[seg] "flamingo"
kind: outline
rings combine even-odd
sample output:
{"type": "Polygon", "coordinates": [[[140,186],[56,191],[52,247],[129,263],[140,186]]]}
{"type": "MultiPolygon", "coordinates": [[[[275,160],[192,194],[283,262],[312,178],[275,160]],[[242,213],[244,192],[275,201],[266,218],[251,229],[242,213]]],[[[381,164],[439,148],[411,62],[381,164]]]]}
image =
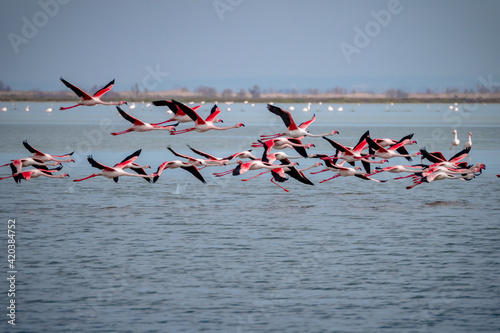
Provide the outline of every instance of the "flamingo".
{"type": "Polygon", "coordinates": [[[295,138],[291,137],[286,137],[288,138],[280,137],[276,138],[267,140],[264,142],[260,140],[257,142],[252,143],[252,147],[261,147],[267,142],[271,141],[273,145],[273,148],[278,149],[292,148],[303,157],[307,158],[308,155],[305,149],[307,149],[311,147],[315,147],[315,145],[311,143],[306,144],[302,144],[301,140],[304,136],[295,138]]]}
{"type": "MultiPolygon", "coordinates": [[[[224,165],[225,161],[227,160],[217,159],[216,157],[206,154],[204,155],[208,156],[210,156],[205,159],[200,159],[196,158],[186,155],[180,154],[176,152],[169,146],[167,146],[167,149],[172,152],[175,156],[187,159],[188,160],[188,164],[192,165],[196,165],[211,166],[219,166],[224,165]]],[[[189,148],[193,150],[193,148],[192,148],[188,145],[189,148]]]]}
{"type": "Polygon", "coordinates": [[[458,146],[460,142],[460,141],[457,136],[457,130],[455,129],[453,130],[454,138],[452,142],[452,144],[450,148],[450,156],[451,154],[452,147],[454,147],[454,145],[456,149],[455,154],[457,151],[458,146]]]}
{"type": "Polygon", "coordinates": [[[57,168],[53,169],[41,170],[43,169],[35,169],[29,170],[22,172],[16,173],[10,176],[5,177],[1,178],[0,179],[1,180],[13,177],[16,183],[20,183],[23,179],[27,181],[31,179],[32,178],[36,178],[40,176],[43,176],[51,178],[60,178],[69,177],[69,174],[53,175],[50,173],[56,172],[62,169],[62,165],[57,168]]]}
{"type": "Polygon", "coordinates": [[[158,123],[152,124],[144,122],[128,114],[124,111],[118,106],[116,106],[119,113],[122,117],[134,125],[132,127],[124,131],[111,133],[113,135],[119,135],[134,131],[137,132],[145,132],[153,130],[164,130],[173,131],[178,124],[167,126],[158,126],[158,123]]]}
{"type": "Polygon", "coordinates": [[[52,161],[61,163],[62,162],[76,162],[72,159],[68,159],[64,160],[56,159],[55,157],[63,158],[71,156],[74,152],[62,155],[50,155],[42,152],[34,148],[28,144],[27,140],[23,140],[23,144],[27,150],[34,154],[33,157],[41,160],[44,162],[52,161]]]}
{"type": "MultiPolygon", "coordinates": [[[[127,176],[147,178],[151,178],[154,176],[150,175],[135,174],[124,171],[122,166],[110,167],[97,162],[93,159],[92,155],[88,155],[87,159],[92,166],[98,169],[103,170],[99,173],[96,173],[81,179],[74,180],[74,182],[78,182],[89,179],[94,177],[101,176],[113,179],[117,183],[120,176],[127,176]]],[[[124,164],[129,162],[125,161],[124,164]]]]}
{"type": "Polygon", "coordinates": [[[320,181],[320,184],[338,177],[345,177],[354,176],[366,180],[371,180],[377,182],[385,182],[388,180],[379,180],[369,177],[369,174],[366,172],[361,170],[360,166],[352,168],[343,166],[345,160],[337,164],[327,163],[327,169],[317,172],[313,172],[310,174],[316,174],[321,172],[330,170],[339,172],[338,174],[330,178],[320,181]]]}
{"type": "Polygon", "coordinates": [[[420,172],[424,170],[422,165],[417,165],[413,166],[409,165],[392,165],[394,166],[383,167],[385,168],[375,167],[376,171],[370,174],[371,175],[372,175],[383,172],[396,173],[401,173],[406,172],[413,173],[420,172]]]}
{"type": "Polygon", "coordinates": [[[332,131],[328,133],[320,134],[312,134],[307,131],[307,127],[313,122],[315,121],[316,117],[314,114],[311,120],[304,122],[297,126],[290,112],[275,106],[268,104],[267,107],[269,111],[281,117],[284,123],[287,128],[287,132],[268,135],[261,135],[262,138],[270,139],[275,138],[282,136],[290,136],[296,138],[305,136],[318,137],[334,135],[340,133],[337,131],[332,131]]]}
{"type": "Polygon", "coordinates": [[[366,138],[368,144],[369,144],[370,148],[374,150],[374,155],[381,158],[388,159],[395,157],[413,157],[417,156],[421,154],[421,152],[417,152],[413,154],[402,154],[397,150],[399,149],[412,139],[413,133],[402,138],[397,144],[393,145],[387,149],[382,147],[371,139],[370,136],[366,138]]]}
{"type": "Polygon", "coordinates": [[[88,106],[93,106],[98,104],[107,105],[117,105],[128,104],[124,101],[116,102],[104,102],[100,99],[103,95],[111,90],[113,86],[115,81],[114,79],[105,86],[99,90],[92,96],[76,86],[68,82],[61,77],[60,80],[70,89],[78,96],[81,98],[80,103],[69,107],[60,107],[60,110],[65,110],[76,107],[81,105],[88,106]]]}
{"type": "Polygon", "coordinates": [[[50,165],[60,165],[60,162],[46,163],[42,160],[37,158],[29,157],[25,158],[14,160],[10,160],[13,162],[2,165],[0,165],[0,167],[3,167],[9,165],[12,171],[12,174],[21,173],[23,167],[34,166],[40,169],[47,170],[48,170],[47,166],[50,165]]]}
{"type": "Polygon", "coordinates": [[[196,131],[201,133],[210,130],[227,130],[227,129],[244,127],[245,125],[243,123],[239,123],[232,126],[224,127],[218,127],[212,124],[215,122],[217,116],[220,114],[221,110],[215,104],[212,109],[210,114],[205,120],[200,116],[192,109],[179,102],[172,100],[175,103],[196,123],[194,127],[181,130],[177,131],[173,131],[169,134],[174,135],[185,133],[196,130],[196,131]]]}
{"type": "Polygon", "coordinates": [[[222,163],[222,165],[225,165],[237,163],[237,161],[229,162],[233,159],[238,158],[242,159],[246,158],[253,159],[258,159],[251,152],[252,149],[239,152],[233,154],[227,157],[222,158],[214,156],[200,150],[193,148],[192,147],[188,145],[189,148],[194,152],[199,155],[204,157],[210,161],[216,162],[212,164],[215,165],[219,165],[218,162],[222,163]]]}
{"type": "Polygon", "coordinates": [[[467,156],[471,148],[466,148],[457,153],[448,160],[445,158],[441,152],[436,152],[428,153],[425,147],[419,150],[422,156],[422,159],[427,158],[430,162],[435,163],[431,166],[437,165],[441,165],[452,168],[456,167],[458,162],[467,156]]]}
{"type": "MultiPolygon", "coordinates": [[[[410,155],[406,149],[405,146],[406,145],[418,144],[416,140],[409,140],[413,137],[413,133],[404,137],[398,141],[388,138],[376,138],[372,140],[379,145],[379,146],[384,148],[387,147],[397,144],[406,138],[411,138],[407,140],[406,140],[404,144],[404,145],[398,147],[396,150],[399,154],[404,155],[410,155]]],[[[373,155],[373,148],[369,147],[369,153],[373,155]]],[[[412,160],[411,156],[407,156],[405,157],[408,161],[412,161],[412,160]]]]}
{"type": "Polygon", "coordinates": [[[207,183],[206,182],[196,166],[192,164],[178,160],[174,160],[172,161],[168,161],[164,162],[158,167],[157,171],[153,175],[153,183],[157,183],[156,182],[164,169],[170,169],[181,168],[189,172],[199,180],[203,183],[207,183]]]}
{"type": "MultiPolygon", "coordinates": [[[[135,162],[135,161],[141,153],[142,149],[139,149],[127,157],[119,163],[115,164],[113,167],[115,168],[119,168],[124,169],[129,168],[138,174],[143,175],[147,175],[146,171],[144,170],[150,168],[150,166],[148,165],[142,166],[136,163],[135,162]]],[[[144,177],[146,178],[143,178],[148,182],[150,183],[152,179],[144,177]]]]}
{"type": "MultiPolygon", "coordinates": [[[[298,163],[296,162],[291,162],[290,164],[286,165],[274,165],[270,163],[259,160],[253,160],[246,162],[239,160],[238,162],[238,166],[233,170],[232,171],[233,176],[235,176],[240,175],[250,170],[269,169],[269,170],[274,169],[276,169],[295,165],[298,163]]],[[[218,175],[214,173],[214,175],[218,176],[218,175]]]]}
{"type": "Polygon", "coordinates": [[[302,169],[298,169],[294,166],[289,166],[290,162],[287,158],[280,161],[282,165],[288,165],[281,168],[267,170],[247,179],[242,179],[242,181],[247,181],[267,173],[271,172],[273,176],[270,181],[284,190],[284,191],[288,192],[290,191],[275,182],[275,181],[284,182],[288,180],[289,176],[297,180],[302,183],[309,185],[315,185],[304,175],[303,171],[322,165],[322,162],[317,162],[310,166],[302,169]]]}
{"type": "Polygon", "coordinates": [[[410,189],[416,186],[425,182],[428,183],[439,180],[448,179],[459,179],[469,181],[467,180],[471,180],[475,177],[467,174],[466,176],[459,176],[451,174],[448,172],[440,170],[436,170],[438,171],[433,171],[430,173],[424,176],[414,176],[414,184],[407,186],[406,189],[410,189]]]}
{"type": "MultiPolygon", "coordinates": [[[[171,111],[175,114],[172,118],[164,122],[163,123],[175,121],[179,122],[180,123],[192,122],[193,120],[186,114],[182,110],[178,105],[173,102],[169,100],[159,100],[151,102],[156,106],[168,106],[171,111]]],[[[197,109],[201,107],[201,105],[199,105],[192,108],[192,109],[196,111],[197,109]]],[[[162,123],[158,123],[158,124],[162,124],[162,123]]]]}
{"type": "Polygon", "coordinates": [[[472,135],[470,131],[469,133],[468,140],[463,146],[463,148],[471,148],[472,146],[472,138],[471,140],[472,135]]]}

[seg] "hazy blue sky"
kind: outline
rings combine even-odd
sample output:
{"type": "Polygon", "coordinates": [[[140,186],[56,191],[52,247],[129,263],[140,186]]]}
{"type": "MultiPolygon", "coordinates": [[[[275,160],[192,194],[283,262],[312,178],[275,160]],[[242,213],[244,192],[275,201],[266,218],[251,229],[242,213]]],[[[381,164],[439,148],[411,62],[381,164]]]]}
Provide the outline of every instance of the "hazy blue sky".
{"type": "Polygon", "coordinates": [[[104,0],[97,1],[56,0],[26,1],[9,0],[0,2],[1,55],[0,80],[15,89],[66,90],[59,80],[60,76],[81,87],[101,86],[115,78],[115,90],[128,90],[135,83],[154,91],[185,86],[191,90],[202,85],[236,90],[257,84],[262,88],[331,88],[337,86],[348,88],[380,90],[392,87],[414,91],[452,87],[475,87],[479,76],[487,77],[492,74],[493,81],[500,81],[500,1],[420,1],[412,0],[350,1],[313,0],[309,1],[284,0],[189,0],[154,1],[104,0]]]}

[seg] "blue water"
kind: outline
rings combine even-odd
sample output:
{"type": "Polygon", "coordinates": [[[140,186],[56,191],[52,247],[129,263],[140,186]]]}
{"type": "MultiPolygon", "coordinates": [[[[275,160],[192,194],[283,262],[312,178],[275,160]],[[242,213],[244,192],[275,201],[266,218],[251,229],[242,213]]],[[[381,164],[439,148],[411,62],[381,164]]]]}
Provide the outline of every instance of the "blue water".
{"type": "MultiPolygon", "coordinates": [[[[373,137],[400,138],[412,132],[419,144],[408,147],[411,153],[424,146],[430,151],[440,150],[448,158],[455,128],[463,145],[470,130],[474,134],[469,163],[486,163],[486,171],[472,181],[442,180],[405,190],[411,179],[378,183],[348,177],[319,184],[332,173],[306,174],[316,186],[306,186],[292,179],[286,182],[287,193],[271,183],[269,174],[244,183],[241,176],[216,178],[211,174],[231,167],[212,167],[201,170],[208,184],[203,184],[182,169],[166,170],[155,185],[138,178],[122,177],[117,184],[100,176],[77,184],[71,181],[97,172],[85,159],[90,153],[102,164],[113,165],[141,147],[142,153],[136,162],[151,165],[153,170],[163,161],[178,159],[166,149],[167,145],[184,154],[192,155],[186,144],[220,157],[249,148],[259,135],[283,131],[285,125],[262,104],[220,104],[225,127],[243,121],[245,128],[170,136],[165,132],[131,133],[114,137],[109,133],[127,129],[130,124],[120,117],[114,107],[81,107],[61,112],[56,102],[51,113],[45,113],[48,103],[17,103],[15,111],[10,103],[0,103],[8,112],[0,112],[1,145],[0,164],[29,155],[22,144],[23,139],[44,152],[59,154],[75,151],[75,163],[63,166],[70,178],[60,179],[36,178],[18,185],[9,179],[0,181],[3,269],[0,279],[2,330],[12,328],[7,323],[7,219],[16,219],[16,330],[22,332],[448,332],[497,332],[500,327],[500,177],[500,105],[457,105],[458,111],[451,111],[448,104],[345,104],[313,104],[308,112],[301,111],[307,104],[295,104],[294,118],[299,123],[310,119],[315,112],[317,119],[309,128],[311,134],[339,130],[334,140],[352,146],[367,129],[373,137]],[[344,111],[327,111],[330,105],[336,110],[343,105],[344,111]]],[[[165,108],[147,108],[138,103],[133,115],[150,123],[166,120],[165,108]]],[[[316,144],[309,152],[333,154],[331,146],[322,138],[307,138],[302,141],[316,144]]],[[[317,160],[299,159],[300,167],[310,166],[317,160]]],[[[407,164],[403,158],[394,158],[386,165],[407,164]]],[[[376,179],[392,179],[396,175],[380,173],[376,179]]],[[[1,175],[9,176],[10,168],[1,168],[1,175]]],[[[211,105],[205,105],[200,112],[207,115],[211,105]]],[[[277,104],[285,109],[292,104],[277,104]]],[[[262,147],[253,151],[260,156],[262,147]]]]}

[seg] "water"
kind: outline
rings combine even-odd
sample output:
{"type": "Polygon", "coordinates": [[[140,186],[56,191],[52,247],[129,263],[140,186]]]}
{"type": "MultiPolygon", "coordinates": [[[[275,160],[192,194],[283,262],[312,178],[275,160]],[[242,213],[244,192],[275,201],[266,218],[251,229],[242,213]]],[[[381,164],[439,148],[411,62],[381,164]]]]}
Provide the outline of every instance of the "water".
{"type": "MultiPolygon", "coordinates": [[[[346,104],[343,112],[327,111],[328,105],[313,104],[309,112],[300,111],[307,105],[295,105],[294,115],[298,123],[309,120],[314,112],[318,118],[308,129],[315,134],[337,129],[341,134],[332,138],[346,145],[353,145],[368,128],[372,137],[399,138],[412,132],[419,145],[409,147],[410,153],[425,145],[429,151],[440,150],[449,158],[453,129],[457,128],[462,146],[470,130],[473,134],[472,163],[486,163],[487,170],[473,181],[443,180],[405,190],[410,180],[379,183],[342,177],[319,185],[331,173],[307,174],[316,186],[307,186],[291,180],[284,183],[288,194],[270,182],[268,174],[244,183],[241,176],[215,178],[211,174],[229,167],[201,169],[208,184],[203,184],[182,169],[167,170],[153,186],[138,178],[122,177],[118,183],[99,177],[75,184],[71,181],[96,172],[85,159],[90,153],[102,164],[112,165],[142,147],[138,163],[151,165],[154,171],[162,161],[176,159],[166,148],[167,144],[182,154],[192,155],[186,144],[220,157],[249,148],[259,135],[279,132],[285,129],[280,119],[267,111],[264,104],[220,104],[225,127],[243,121],[245,128],[170,136],[166,132],[130,133],[113,138],[109,133],[130,127],[112,107],[78,108],[61,112],[56,102],[53,113],[46,113],[47,103],[17,103],[17,111],[7,102],[8,111],[0,113],[1,144],[0,163],[30,155],[22,145],[23,139],[44,152],[58,154],[74,151],[76,163],[63,166],[71,178],[59,179],[38,178],[17,185],[9,179],[0,181],[2,228],[7,235],[7,220],[16,218],[16,329],[25,332],[160,332],[480,332],[498,331],[500,324],[500,225],[498,218],[500,203],[500,159],[500,105],[458,105],[459,111],[449,111],[448,105],[418,105],[346,104]]],[[[132,114],[145,121],[158,122],[167,119],[163,108],[142,109],[139,103],[132,114]]],[[[3,327],[7,326],[7,262],[1,278],[3,327]]],[[[303,139],[316,145],[310,152],[333,154],[331,146],[321,138],[303,139]]],[[[300,167],[310,166],[314,160],[300,159],[300,167]]],[[[404,159],[394,158],[388,165],[407,163],[404,159]]],[[[0,249],[6,253],[6,235],[2,236],[0,249]]],[[[377,179],[392,179],[394,174],[378,174],[377,179]]],[[[2,175],[9,175],[9,168],[2,168],[2,175]]],[[[200,113],[208,115],[208,104],[200,113]]],[[[259,156],[262,148],[253,150],[259,156]]]]}

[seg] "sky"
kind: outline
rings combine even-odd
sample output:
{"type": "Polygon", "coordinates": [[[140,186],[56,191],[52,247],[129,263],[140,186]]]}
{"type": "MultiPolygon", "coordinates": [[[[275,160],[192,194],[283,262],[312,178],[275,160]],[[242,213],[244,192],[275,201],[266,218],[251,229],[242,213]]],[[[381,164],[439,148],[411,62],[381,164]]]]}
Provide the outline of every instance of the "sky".
{"type": "Polygon", "coordinates": [[[0,80],[16,90],[66,90],[59,76],[84,89],[103,85],[116,78],[114,90],[129,90],[136,82],[141,89],[164,90],[185,87],[192,91],[200,86],[213,87],[220,91],[226,88],[236,91],[256,85],[264,89],[302,89],[316,88],[322,91],[336,87],[377,92],[392,88],[415,92],[429,88],[437,92],[449,88],[475,88],[483,78],[492,82],[500,82],[500,1],[424,0],[339,1],[335,0],[177,0],[160,1],[102,0],[79,1],[75,0],[6,0],[0,2],[0,22],[1,42],[0,80]]]}

